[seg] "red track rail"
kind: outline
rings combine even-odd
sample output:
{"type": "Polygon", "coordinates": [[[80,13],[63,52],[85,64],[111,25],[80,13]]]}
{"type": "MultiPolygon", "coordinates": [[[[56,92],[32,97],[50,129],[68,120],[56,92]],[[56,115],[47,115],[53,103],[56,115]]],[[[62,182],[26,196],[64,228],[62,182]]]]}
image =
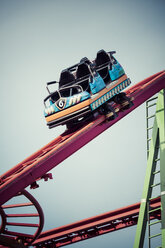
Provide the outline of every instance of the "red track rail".
{"type": "MultiPolygon", "coordinates": [[[[35,247],[60,247],[91,238],[128,227],[132,226],[137,224],[140,207],[140,202],[132,205],[112,211],[93,217],[86,219],[67,225],[47,231],[42,233],[36,241],[34,241],[32,245],[35,247]]],[[[155,209],[159,208],[158,210],[153,212],[153,215],[150,216],[151,220],[156,218],[160,220],[160,198],[157,198],[151,201],[151,207],[155,209]]]]}
{"type": "Polygon", "coordinates": [[[74,132],[70,133],[66,131],[47,145],[23,161],[7,172],[3,174],[0,178],[0,205],[3,204],[14,196],[28,186],[33,184],[37,180],[41,178],[47,178],[46,173],[90,141],[117,122],[122,118],[131,112],[145,101],[165,87],[165,71],[162,71],[148,78],[133,86],[126,91],[126,94],[134,98],[134,106],[127,110],[119,113],[118,117],[114,120],[109,122],[105,122],[105,116],[100,116],[95,120],[91,122],[85,126],[74,132]]]}

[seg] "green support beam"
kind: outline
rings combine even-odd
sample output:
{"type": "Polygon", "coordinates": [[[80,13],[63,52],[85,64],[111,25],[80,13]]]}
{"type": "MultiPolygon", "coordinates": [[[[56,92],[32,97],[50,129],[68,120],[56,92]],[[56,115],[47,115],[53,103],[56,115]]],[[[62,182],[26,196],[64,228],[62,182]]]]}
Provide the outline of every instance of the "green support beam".
{"type": "Polygon", "coordinates": [[[140,209],[134,245],[134,248],[141,248],[143,247],[146,230],[148,213],[148,202],[151,197],[153,188],[154,187],[153,183],[155,174],[160,173],[160,179],[161,201],[161,226],[162,248],[165,248],[165,90],[161,90],[159,94],[156,107],[156,113],[153,126],[152,137],[150,143],[149,151],[148,156],[146,173],[143,190],[140,209]],[[158,154],[159,149],[160,151],[160,171],[155,171],[157,162],[159,161],[158,154]]]}
{"type": "Polygon", "coordinates": [[[161,217],[162,223],[161,221],[162,241],[162,248],[165,248],[165,89],[161,91],[159,95],[159,100],[157,104],[158,108],[157,114],[157,118],[159,130],[160,148],[160,172],[161,190],[161,217]]]}

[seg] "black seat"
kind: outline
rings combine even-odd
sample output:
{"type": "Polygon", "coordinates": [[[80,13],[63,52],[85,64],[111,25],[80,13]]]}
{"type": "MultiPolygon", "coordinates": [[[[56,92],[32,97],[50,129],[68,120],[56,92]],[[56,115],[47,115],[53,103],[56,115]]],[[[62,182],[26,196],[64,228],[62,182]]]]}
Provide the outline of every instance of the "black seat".
{"type": "Polygon", "coordinates": [[[77,69],[76,74],[77,83],[82,86],[83,90],[88,91],[89,91],[89,78],[91,74],[88,66],[86,63],[83,62],[79,64],[77,69]]]}
{"type": "Polygon", "coordinates": [[[85,63],[80,63],[78,66],[76,73],[76,78],[79,79],[83,77],[86,77],[90,75],[90,71],[88,65],[85,63]]]}
{"type": "Polygon", "coordinates": [[[71,82],[75,83],[75,79],[74,75],[68,70],[66,69],[62,71],[60,77],[59,84],[59,88],[63,87],[64,86],[73,83],[71,82]]]}
{"type": "Polygon", "coordinates": [[[103,50],[101,50],[97,52],[97,55],[95,60],[96,66],[99,66],[103,65],[107,63],[107,65],[110,61],[110,58],[108,54],[103,50]]]}
{"type": "Polygon", "coordinates": [[[99,73],[102,78],[103,78],[105,83],[108,83],[110,80],[109,71],[108,73],[109,67],[111,70],[111,64],[109,55],[103,50],[101,50],[97,52],[97,55],[95,61],[96,69],[99,73]]]}

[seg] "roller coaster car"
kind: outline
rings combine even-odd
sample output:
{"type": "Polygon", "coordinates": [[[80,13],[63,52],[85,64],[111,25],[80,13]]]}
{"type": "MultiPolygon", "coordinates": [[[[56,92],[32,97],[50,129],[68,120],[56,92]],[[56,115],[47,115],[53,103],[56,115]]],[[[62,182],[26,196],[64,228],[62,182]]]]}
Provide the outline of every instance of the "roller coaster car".
{"type": "Polygon", "coordinates": [[[113,101],[120,102],[124,101],[125,97],[124,93],[120,93],[128,86],[130,85],[131,81],[126,75],[122,67],[114,57],[113,54],[116,52],[105,52],[104,50],[100,50],[97,54],[96,59],[92,61],[85,57],[77,64],[73,66],[62,71],[60,77],[59,82],[54,81],[47,83],[47,89],[49,94],[44,100],[45,109],[44,114],[46,119],[47,125],[51,128],[56,126],[65,124],[69,127],[81,123],[88,118],[90,118],[94,113],[98,112],[106,114],[111,111],[110,103],[113,101]],[[48,86],[52,84],[58,84],[58,90],[50,93],[48,86]]]}

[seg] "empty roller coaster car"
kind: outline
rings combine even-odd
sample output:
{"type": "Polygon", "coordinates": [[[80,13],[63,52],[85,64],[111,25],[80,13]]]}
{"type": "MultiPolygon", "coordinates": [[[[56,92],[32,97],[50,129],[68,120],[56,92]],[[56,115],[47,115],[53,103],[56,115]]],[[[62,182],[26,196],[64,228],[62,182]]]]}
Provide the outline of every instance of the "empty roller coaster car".
{"type": "Polygon", "coordinates": [[[104,50],[100,50],[97,54],[96,59],[92,61],[85,57],[77,64],[62,71],[60,77],[59,82],[55,81],[47,83],[47,89],[49,94],[44,100],[45,109],[44,112],[47,124],[51,128],[59,125],[63,125],[65,124],[69,127],[76,125],[91,117],[94,113],[99,112],[103,114],[108,114],[108,112],[112,111],[110,104],[113,100],[119,103],[126,98],[125,94],[122,92],[131,82],[125,73],[124,70],[117,60],[115,59],[113,55],[116,52],[105,52],[104,50]],[[51,84],[57,84],[57,91],[50,92],[49,88],[51,84]]]}

